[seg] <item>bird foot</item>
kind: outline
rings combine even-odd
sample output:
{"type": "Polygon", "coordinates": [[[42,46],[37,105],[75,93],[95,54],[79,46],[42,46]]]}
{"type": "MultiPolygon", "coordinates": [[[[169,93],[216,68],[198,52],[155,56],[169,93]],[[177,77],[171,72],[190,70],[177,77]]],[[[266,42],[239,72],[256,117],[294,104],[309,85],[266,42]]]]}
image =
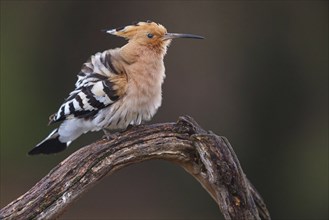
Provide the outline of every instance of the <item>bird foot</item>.
{"type": "MultiPolygon", "coordinates": [[[[106,128],[101,129],[103,130],[104,134],[102,138],[103,139],[112,140],[118,138],[120,135],[120,131],[122,131],[124,130],[110,130],[106,128]]],[[[126,131],[134,127],[136,127],[136,125],[132,125],[130,123],[124,131],[125,131],[126,131]]],[[[142,125],[137,125],[140,126],[144,126],[142,125]]]]}
{"type": "Polygon", "coordinates": [[[111,133],[111,131],[107,129],[103,129],[104,134],[102,138],[105,139],[109,140],[113,140],[119,137],[119,132],[118,132],[113,133],[113,130],[111,133]]]}

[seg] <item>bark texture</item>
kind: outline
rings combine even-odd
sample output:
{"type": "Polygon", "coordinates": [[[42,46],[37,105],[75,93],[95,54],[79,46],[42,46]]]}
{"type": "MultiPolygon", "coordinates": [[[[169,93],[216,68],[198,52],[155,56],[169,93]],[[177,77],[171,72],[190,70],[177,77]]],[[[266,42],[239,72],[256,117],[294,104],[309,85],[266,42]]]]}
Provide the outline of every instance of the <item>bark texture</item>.
{"type": "Polygon", "coordinates": [[[200,183],[214,199],[225,219],[270,219],[270,215],[262,198],[246,177],[241,167],[237,157],[227,139],[216,135],[203,129],[189,116],[183,116],[175,123],[167,123],[137,126],[122,132],[114,140],[100,140],[75,152],[59,164],[26,193],[0,210],[0,219],[52,219],[60,216],[70,204],[84,192],[107,175],[111,174],[120,169],[132,164],[153,159],[160,159],[172,162],[182,167],[200,183]]]}

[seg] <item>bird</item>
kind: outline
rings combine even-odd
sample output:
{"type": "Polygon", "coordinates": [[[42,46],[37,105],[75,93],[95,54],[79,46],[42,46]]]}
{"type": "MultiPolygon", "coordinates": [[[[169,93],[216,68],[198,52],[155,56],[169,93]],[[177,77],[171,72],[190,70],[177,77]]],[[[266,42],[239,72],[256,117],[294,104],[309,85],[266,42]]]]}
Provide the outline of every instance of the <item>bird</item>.
{"type": "Polygon", "coordinates": [[[52,114],[49,118],[49,124],[61,123],[58,127],[51,132],[47,137],[28,152],[29,155],[46,154],[51,154],[60,152],[66,149],[70,143],[83,134],[88,132],[104,130],[105,135],[115,131],[125,130],[129,126],[135,126],[150,120],[155,114],[161,105],[162,99],[162,86],[165,76],[164,56],[166,55],[168,46],[170,45],[173,39],[180,38],[205,39],[204,37],[192,34],[168,33],[164,25],[148,20],[136,22],[122,27],[102,30],[109,34],[124,38],[128,41],[124,46],[113,49],[109,49],[102,52],[98,52],[93,55],[82,65],[81,70],[77,75],[78,78],[75,84],[75,88],[64,101],[56,113],[52,114]]]}

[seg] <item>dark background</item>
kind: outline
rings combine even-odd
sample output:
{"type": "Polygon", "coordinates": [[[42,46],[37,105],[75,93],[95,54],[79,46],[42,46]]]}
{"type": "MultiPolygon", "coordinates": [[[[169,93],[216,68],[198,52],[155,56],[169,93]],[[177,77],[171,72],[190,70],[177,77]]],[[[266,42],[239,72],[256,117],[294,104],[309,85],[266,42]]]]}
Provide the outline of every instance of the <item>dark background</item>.
{"type": "MultiPolygon", "coordinates": [[[[102,33],[100,29],[120,27],[135,21],[153,20],[166,26],[169,32],[193,33],[205,36],[203,41],[179,39],[172,43],[165,58],[167,78],[163,87],[163,104],[151,123],[176,121],[178,116],[186,114],[193,116],[203,128],[227,137],[233,146],[248,177],[263,196],[274,219],[328,219],[328,1],[132,1],[92,1],[88,2],[70,1],[1,1],[1,204],[1,208],[25,192],[61,161],[76,150],[102,136],[101,132],[86,135],[72,144],[68,150],[57,155],[29,157],[25,154],[47,135],[54,128],[46,126],[50,114],[54,113],[73,88],[81,66],[91,54],[124,45],[125,40],[102,33]]],[[[213,200],[195,180],[179,167],[164,161],[152,161],[131,166],[105,178],[72,206],[61,219],[222,219],[218,208],[213,200]]]]}

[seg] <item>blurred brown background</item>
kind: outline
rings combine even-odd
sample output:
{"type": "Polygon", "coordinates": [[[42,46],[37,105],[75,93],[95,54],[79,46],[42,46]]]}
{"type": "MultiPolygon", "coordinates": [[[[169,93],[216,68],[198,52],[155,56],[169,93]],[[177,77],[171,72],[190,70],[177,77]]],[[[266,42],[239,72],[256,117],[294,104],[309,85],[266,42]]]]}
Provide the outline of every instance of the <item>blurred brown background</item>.
{"type": "MultiPolygon", "coordinates": [[[[121,46],[126,42],[122,39],[105,34],[100,29],[120,27],[135,21],[150,19],[165,25],[169,31],[199,34],[207,38],[202,41],[181,39],[173,42],[165,59],[167,77],[163,89],[163,105],[151,123],[176,121],[178,116],[186,114],[193,116],[204,128],[227,137],[233,146],[248,177],[263,196],[274,219],[328,219],[328,1],[231,1],[80,1],[1,1],[1,204],[1,208],[25,192],[57,164],[80,147],[92,142],[102,136],[101,132],[86,135],[72,144],[68,150],[57,155],[30,157],[25,153],[45,137],[54,127],[47,127],[48,116],[56,111],[73,87],[82,64],[93,53],[121,46]]],[[[197,182],[179,167],[163,161],[151,161],[126,168],[104,179],[71,207],[61,219],[221,219],[221,215],[215,203],[197,182]]]]}

